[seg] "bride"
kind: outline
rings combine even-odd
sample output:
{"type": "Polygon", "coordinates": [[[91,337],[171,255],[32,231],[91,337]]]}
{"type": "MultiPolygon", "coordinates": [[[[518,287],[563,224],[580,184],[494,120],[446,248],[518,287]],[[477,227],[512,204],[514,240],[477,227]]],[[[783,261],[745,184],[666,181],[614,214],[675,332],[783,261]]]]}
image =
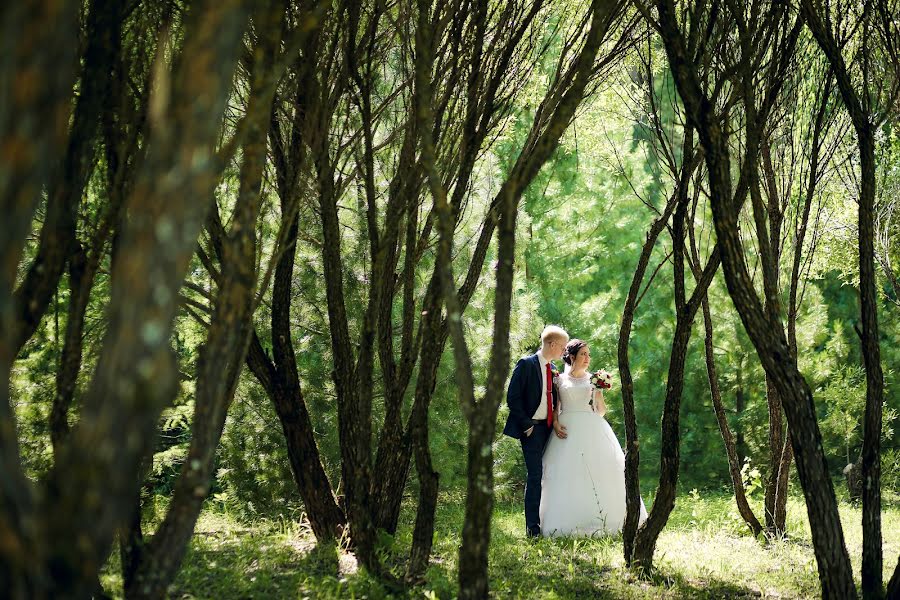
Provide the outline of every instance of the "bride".
{"type": "MultiPolygon", "coordinates": [[[[540,508],[541,530],[544,536],[570,535],[583,536],[614,534],[622,530],[625,517],[624,455],[617,438],[604,417],[606,410],[602,390],[596,388],[587,369],[590,363],[590,351],[585,341],[574,339],[567,344],[563,359],[566,363],[565,371],[559,378],[560,405],[554,416],[556,435],[551,437],[543,456],[543,476],[540,508]]],[[[646,519],[647,513],[641,500],[640,523],[646,519]]]]}

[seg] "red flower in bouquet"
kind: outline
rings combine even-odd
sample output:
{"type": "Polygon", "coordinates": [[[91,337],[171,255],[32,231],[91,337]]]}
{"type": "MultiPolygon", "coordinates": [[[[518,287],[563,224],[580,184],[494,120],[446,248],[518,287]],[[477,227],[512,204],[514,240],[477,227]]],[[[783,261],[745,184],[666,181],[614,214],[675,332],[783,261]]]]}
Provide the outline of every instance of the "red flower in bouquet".
{"type": "Polygon", "coordinates": [[[592,374],[590,380],[596,389],[610,389],[611,387],[612,375],[605,370],[601,369],[592,374]]]}

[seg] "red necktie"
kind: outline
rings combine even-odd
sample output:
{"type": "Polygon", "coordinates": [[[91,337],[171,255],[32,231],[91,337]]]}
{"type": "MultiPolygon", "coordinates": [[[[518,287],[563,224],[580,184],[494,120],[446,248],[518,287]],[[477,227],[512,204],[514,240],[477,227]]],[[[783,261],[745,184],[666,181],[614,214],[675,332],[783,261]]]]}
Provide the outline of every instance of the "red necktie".
{"type": "Polygon", "coordinates": [[[552,377],[551,366],[548,361],[546,364],[546,376],[547,386],[546,390],[547,406],[547,422],[548,426],[552,426],[553,420],[552,391],[552,377]]]}

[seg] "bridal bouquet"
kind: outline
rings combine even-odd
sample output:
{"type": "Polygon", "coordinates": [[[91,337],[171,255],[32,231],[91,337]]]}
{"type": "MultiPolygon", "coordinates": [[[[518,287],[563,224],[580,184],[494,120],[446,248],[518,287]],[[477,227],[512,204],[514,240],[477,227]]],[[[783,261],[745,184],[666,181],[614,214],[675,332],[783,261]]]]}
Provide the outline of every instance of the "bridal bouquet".
{"type": "Polygon", "coordinates": [[[592,374],[590,380],[596,389],[610,389],[611,385],[612,375],[608,372],[602,369],[592,374]]]}

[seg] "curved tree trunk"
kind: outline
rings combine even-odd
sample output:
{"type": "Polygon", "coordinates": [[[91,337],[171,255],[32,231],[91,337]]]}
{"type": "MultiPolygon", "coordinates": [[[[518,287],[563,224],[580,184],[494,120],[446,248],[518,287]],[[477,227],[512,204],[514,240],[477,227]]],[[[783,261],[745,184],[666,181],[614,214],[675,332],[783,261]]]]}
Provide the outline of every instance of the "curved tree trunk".
{"type": "Polygon", "coordinates": [[[629,354],[629,342],[642,282],[658,237],[665,228],[676,205],[676,197],[673,193],[668,200],[663,212],[651,225],[641,251],[624,306],[618,339],[618,365],[623,401],[623,411],[626,433],[625,470],[626,494],[626,517],[623,529],[623,545],[626,564],[631,567],[634,549],[634,540],[640,517],[639,462],[639,449],[634,400],[634,386],[630,368],[629,354]]]}
{"type": "MultiPolygon", "coordinates": [[[[672,344],[667,378],[666,395],[663,411],[659,485],[646,521],[636,532],[631,565],[646,571],[652,568],[656,542],[674,507],[680,460],[680,407],[684,383],[685,366],[688,346],[696,313],[712,281],[719,264],[718,244],[713,250],[708,263],[699,279],[689,300],[685,299],[685,275],[684,266],[686,239],[685,232],[687,213],[689,202],[688,187],[693,169],[687,163],[683,168],[676,193],[678,198],[673,225],[673,238],[676,323],[672,344]]],[[[689,130],[685,138],[685,147],[693,147],[692,134],[689,130]]]]}
{"type": "MultiPolygon", "coordinates": [[[[872,117],[868,70],[864,70],[861,92],[857,90],[845,63],[842,52],[835,41],[830,20],[823,22],[815,5],[809,0],[803,0],[800,4],[801,12],[810,30],[834,71],[836,82],[855,129],[860,156],[860,189],[858,207],[858,247],[860,280],[859,284],[862,352],[866,375],[866,397],[862,454],[863,503],[862,520],[863,533],[862,580],[863,595],[867,598],[877,598],[883,593],[880,474],[880,452],[884,382],[881,363],[877,315],[876,281],[874,257],[874,209],[876,192],[875,134],[872,117]]],[[[874,35],[872,4],[866,3],[861,17],[862,21],[863,51],[869,51],[868,35],[874,35]]],[[[893,19],[893,15],[881,15],[882,18],[893,19]]]]}
{"type": "Polygon", "coordinates": [[[210,197],[219,176],[218,165],[212,160],[197,162],[197,156],[212,156],[232,84],[239,46],[247,19],[240,2],[200,3],[192,6],[186,23],[185,43],[171,82],[171,104],[155,107],[149,151],[128,201],[129,220],[123,232],[121,248],[113,269],[108,329],[95,374],[83,401],[80,419],[49,475],[44,503],[45,535],[51,542],[45,562],[54,568],[49,594],[62,598],[83,597],[91,592],[100,566],[106,558],[115,533],[130,514],[136,482],[132,477],[151,448],[159,415],[175,394],[176,370],[169,339],[178,305],[178,294],[206,213],[206,202],[184,200],[210,197]]]}
{"type": "Polygon", "coordinates": [[[855,598],[856,593],[833,488],[824,454],[811,391],[792,358],[781,324],[770,322],[756,294],[744,260],[743,246],[738,231],[737,214],[732,196],[730,161],[725,133],[710,113],[709,101],[700,85],[696,67],[687,53],[672,0],[658,0],[657,5],[668,60],[689,119],[698,129],[708,169],[714,221],[718,242],[721,246],[723,269],[730,294],[767,373],[771,375],[780,394],[791,431],[798,472],[805,493],[823,596],[827,598],[855,598]]]}
{"type": "Polygon", "coordinates": [[[5,58],[0,68],[0,90],[22,89],[21,82],[30,82],[26,93],[9,94],[9,99],[0,108],[0,142],[6,148],[17,148],[0,161],[0,211],[5,222],[0,229],[0,471],[3,475],[0,485],[0,537],[7,540],[0,548],[0,586],[10,598],[30,598],[40,595],[42,555],[37,552],[21,552],[21,548],[36,548],[38,537],[31,485],[22,470],[14,411],[10,403],[10,372],[19,347],[16,334],[18,323],[14,293],[18,268],[42,191],[51,179],[52,166],[57,165],[65,148],[73,86],[78,67],[78,17],[82,2],[6,2],[0,10],[0,28],[5,58]]]}
{"type": "Polygon", "coordinates": [[[758,536],[764,529],[747,501],[746,494],[741,475],[741,464],[734,437],[729,426],[720,391],[715,363],[713,341],[713,327],[708,298],[702,300],[705,335],[705,354],[707,371],[716,418],[726,451],[729,465],[729,471],[735,496],[736,505],[741,516],[747,524],[754,536],[758,536]]]}
{"type": "MultiPolygon", "coordinates": [[[[428,423],[428,403],[425,389],[421,393],[417,390],[413,411],[410,435],[415,456],[416,467],[419,484],[419,499],[406,578],[410,582],[418,582],[427,568],[431,553],[434,534],[434,520],[439,488],[439,474],[433,469],[429,444],[428,423]]],[[[429,398],[432,392],[437,370],[437,361],[432,368],[434,375],[430,375],[431,387],[426,393],[429,398]]]]}
{"type": "MultiPolygon", "coordinates": [[[[162,598],[178,571],[212,481],[215,455],[248,346],[257,276],[256,269],[256,224],[262,203],[261,188],[267,153],[267,134],[275,86],[273,69],[276,53],[281,42],[284,10],[273,0],[255,8],[254,23],[258,36],[257,59],[251,70],[251,83],[245,123],[247,131],[243,146],[239,191],[230,233],[223,249],[218,293],[215,298],[207,339],[199,357],[192,435],[187,454],[165,517],[150,541],[145,546],[131,586],[125,590],[128,598],[162,598]]],[[[211,219],[219,223],[218,209],[214,207],[211,219]]]]}
{"type": "MultiPolygon", "coordinates": [[[[300,175],[307,162],[306,141],[317,101],[313,96],[315,70],[322,39],[319,28],[309,33],[302,45],[302,60],[297,68],[297,88],[291,104],[292,114],[289,131],[285,134],[274,110],[269,134],[283,223],[287,223],[287,234],[274,271],[271,317],[272,358],[268,356],[256,332],[252,333],[246,360],[248,367],[265,391],[272,403],[281,425],[292,473],[314,534],[319,541],[339,538],[346,524],[346,516],[336,500],[319,452],[310,415],[305,402],[297,365],[290,318],[293,294],[292,289],[297,237],[300,229],[299,204],[301,200],[300,175]]],[[[214,243],[217,237],[211,232],[214,243]]]]}
{"type": "Polygon", "coordinates": [[[18,324],[15,333],[16,354],[35,332],[57,288],[68,258],[72,253],[76,239],[76,220],[84,191],[94,167],[99,127],[103,111],[111,111],[112,86],[121,50],[122,3],[115,0],[95,0],[89,4],[86,28],[86,46],[80,80],[80,89],[72,116],[72,124],[61,166],[55,168],[55,176],[48,188],[47,209],[39,240],[37,253],[15,295],[18,324]]]}
{"type": "MultiPolygon", "coordinates": [[[[738,512],[747,524],[754,536],[758,536],[763,531],[763,527],[754,513],[748,502],[741,474],[742,460],[738,451],[738,447],[729,425],[719,385],[714,352],[714,330],[707,292],[702,298],[701,303],[705,334],[704,338],[705,360],[711,396],[718,426],[725,448],[738,512]]],[[[701,281],[700,259],[694,229],[689,227],[691,268],[695,281],[701,281]]],[[[742,394],[740,368],[739,364],[738,377],[739,394],[742,394]]]]}
{"type": "Polygon", "coordinates": [[[776,535],[775,515],[778,480],[782,453],[784,446],[782,406],[781,400],[771,376],[766,375],[766,399],[768,410],[768,448],[769,470],[765,480],[764,491],[764,509],[766,530],[776,535]]]}
{"type": "Polygon", "coordinates": [[[887,600],[896,600],[900,599],[900,557],[898,557],[898,562],[893,574],[887,586],[885,598],[887,600]]]}

